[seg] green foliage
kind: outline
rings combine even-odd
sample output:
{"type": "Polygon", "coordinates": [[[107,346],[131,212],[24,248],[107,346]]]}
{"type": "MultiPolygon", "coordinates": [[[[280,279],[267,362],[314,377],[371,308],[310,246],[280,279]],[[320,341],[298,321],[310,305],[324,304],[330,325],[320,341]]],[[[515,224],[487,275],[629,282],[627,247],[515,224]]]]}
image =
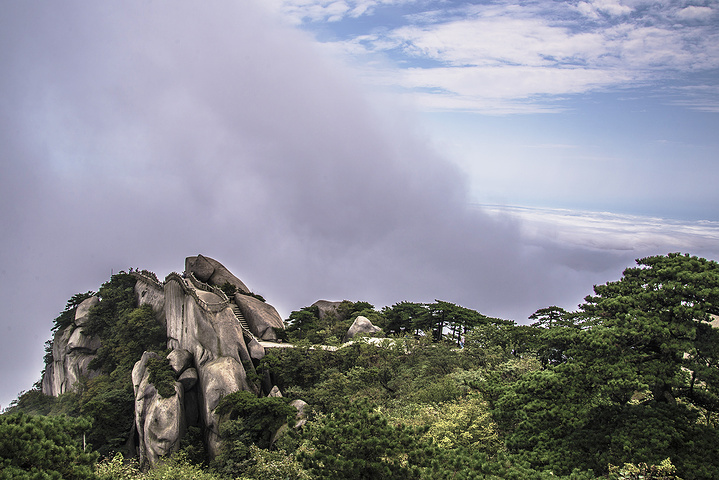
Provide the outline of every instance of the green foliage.
{"type": "Polygon", "coordinates": [[[283,450],[273,451],[262,449],[253,444],[249,446],[249,457],[245,465],[243,475],[237,480],[310,480],[316,478],[303,468],[299,461],[292,455],[283,450]]]}
{"type": "Polygon", "coordinates": [[[199,426],[188,426],[185,434],[181,440],[179,453],[180,453],[191,463],[197,465],[203,465],[207,463],[207,453],[204,442],[204,436],[202,430],[199,426]]]}
{"type": "Polygon", "coordinates": [[[192,463],[185,456],[176,454],[143,473],[138,467],[134,459],[127,461],[120,452],[111,458],[107,458],[98,464],[96,468],[97,478],[101,480],[184,480],[188,479],[199,480],[224,480],[223,478],[210,471],[192,463]]]}
{"type": "Polygon", "coordinates": [[[78,395],[74,392],[69,392],[56,397],[45,395],[38,387],[25,392],[21,392],[16,400],[12,401],[4,413],[15,413],[22,412],[31,415],[60,415],[79,416],[78,395]]]}
{"type": "Polygon", "coordinates": [[[228,281],[218,287],[229,297],[232,297],[238,290],[237,286],[228,281]]]}
{"type": "Polygon", "coordinates": [[[125,459],[122,453],[118,453],[113,456],[104,459],[96,465],[95,472],[99,480],[134,480],[142,478],[143,476],[136,459],[125,459]]]}
{"type": "Polygon", "coordinates": [[[319,310],[315,307],[305,307],[300,310],[291,312],[287,324],[286,332],[290,341],[296,341],[306,339],[310,333],[319,329],[319,310]]]}
{"type": "Polygon", "coordinates": [[[360,315],[365,316],[374,322],[382,322],[380,313],[368,302],[351,302],[346,300],[341,302],[334,311],[330,311],[320,319],[319,309],[315,306],[305,307],[291,313],[287,322],[287,330],[288,340],[292,342],[306,342],[313,344],[338,345],[344,337],[355,318],[360,315]]]}
{"type": "Polygon", "coordinates": [[[477,326],[467,333],[465,338],[463,354],[471,359],[471,361],[480,367],[494,367],[515,357],[514,353],[517,349],[517,340],[515,337],[516,327],[511,325],[493,324],[486,324],[477,326]]]}
{"type": "Polygon", "coordinates": [[[495,419],[512,456],[527,462],[533,468],[550,470],[559,474],[569,474],[576,468],[607,473],[607,465],[642,462],[657,465],[669,456],[683,477],[689,479],[709,479],[719,477],[719,463],[714,460],[717,431],[710,419],[717,406],[719,335],[706,323],[719,306],[719,266],[714,262],[685,255],[672,254],[638,260],[639,267],[627,269],[620,280],[595,287],[595,296],[588,296],[579,313],[569,313],[555,307],[539,310],[531,318],[537,321],[529,338],[528,354],[532,351],[544,369],[525,372],[513,379],[500,374],[502,364],[471,380],[491,402],[495,419]]]}
{"type": "Polygon", "coordinates": [[[27,479],[94,479],[93,465],[97,457],[96,453],[83,451],[82,435],[90,426],[90,422],[86,419],[63,417],[33,416],[22,413],[0,415],[0,478],[27,479]]]}
{"type": "Polygon", "coordinates": [[[149,383],[155,386],[156,390],[162,398],[169,398],[176,395],[175,387],[176,375],[170,364],[169,360],[166,356],[148,357],[146,368],[149,373],[149,383]]]}
{"type": "Polygon", "coordinates": [[[95,295],[95,292],[89,291],[88,292],[75,294],[68,301],[63,312],[54,320],[52,330],[54,332],[62,329],[70,325],[74,321],[76,309],[83,301],[95,295]]]}
{"type": "Polygon", "coordinates": [[[478,394],[473,394],[453,402],[427,407],[428,414],[433,415],[433,421],[426,423],[430,425],[427,435],[436,446],[445,449],[452,449],[464,446],[469,452],[482,451],[489,454],[493,454],[501,450],[502,446],[498,436],[497,429],[490,413],[488,403],[478,394]]]}
{"type": "MultiPolygon", "coordinates": [[[[134,364],[142,355],[144,351],[163,351],[166,346],[166,336],[165,327],[155,317],[154,313],[148,304],[137,308],[131,307],[115,313],[110,307],[98,312],[93,309],[88,327],[94,331],[98,328],[102,344],[96,356],[90,367],[100,369],[105,373],[109,373],[118,368],[125,370],[131,370],[134,364]],[[100,315],[116,315],[109,318],[100,315]]],[[[96,308],[103,306],[108,302],[103,301],[96,308]]]]}
{"type": "MultiPolygon", "coordinates": [[[[582,310],[599,324],[597,335],[603,336],[597,346],[606,365],[631,364],[634,368],[630,375],[625,377],[624,382],[645,385],[651,390],[655,402],[673,402],[676,397],[688,397],[688,400],[701,401],[701,395],[695,395],[688,387],[682,366],[692,370],[697,366],[700,370],[707,365],[707,355],[717,361],[716,350],[697,342],[697,333],[707,332],[699,326],[711,319],[710,314],[719,314],[719,263],[687,255],[672,254],[638,259],[638,267],[625,269],[623,279],[595,287],[595,295],[586,297],[582,310]]],[[[703,389],[713,397],[718,385],[713,382],[703,389]]],[[[715,402],[711,401],[701,406],[711,408],[715,402]]],[[[714,380],[713,375],[705,375],[706,380],[714,380]]]]}
{"type": "Polygon", "coordinates": [[[293,420],[296,414],[296,409],[288,404],[287,399],[280,397],[257,397],[248,391],[237,391],[224,397],[214,411],[221,416],[220,427],[220,435],[223,440],[221,452],[212,462],[212,467],[222,474],[229,476],[236,476],[242,473],[247,467],[247,461],[250,454],[250,445],[255,445],[260,448],[266,449],[270,447],[273,436],[283,424],[289,423],[293,425],[293,420]]]}
{"type": "Polygon", "coordinates": [[[647,465],[645,462],[638,465],[627,463],[621,467],[609,465],[609,479],[614,480],[682,480],[676,474],[676,467],[673,466],[671,461],[668,457],[658,465],[647,465]]]}
{"type": "Polygon", "coordinates": [[[119,451],[123,451],[134,422],[134,394],[128,372],[117,370],[111,375],[102,375],[85,383],[79,402],[81,413],[93,419],[93,425],[87,435],[87,441],[103,456],[113,455],[119,451]]]}
{"type": "MultiPolygon", "coordinates": [[[[719,267],[716,262],[677,254],[642,259],[619,280],[598,286],[576,313],[555,306],[539,309],[530,318],[532,326],[521,326],[443,301],[425,304],[402,302],[378,311],[368,302],[342,302],[335,311],[321,318],[316,307],[307,307],[291,313],[286,337],[296,348],[268,350],[260,367],[288,398],[258,398],[246,391],[227,395],[216,409],[224,447],[208,471],[196,466],[206,458],[200,429],[191,426],[181,448],[183,454],[144,474],[114,454],[125,447],[132,424],[133,395],[129,372],[144,350],[161,351],[165,348],[164,330],[148,307],[136,308],[132,276],[120,273],[100,288],[101,304],[91,312],[88,326],[104,343],[94,364],[103,374],[91,380],[84,379],[76,392],[56,399],[42,395],[37,388],[21,394],[7,412],[85,415],[94,422],[83,429],[89,443],[109,459],[97,466],[98,477],[127,479],[182,478],[300,479],[319,478],[528,479],[588,480],[598,478],[622,480],[635,479],[707,480],[719,477],[719,330],[710,327],[711,315],[719,315],[719,267]],[[338,344],[357,315],[365,316],[393,337],[380,346],[360,341],[332,352],[311,344],[338,344]],[[291,398],[304,398],[311,406],[307,424],[272,443],[274,435],[284,423],[294,424],[295,410],[286,403],[291,398]]],[[[164,357],[148,366],[154,385],[171,387],[164,394],[174,395],[174,375],[164,357]]],[[[56,329],[71,324],[75,306],[93,292],[74,296],[56,322],[56,329]]]]}
{"type": "Polygon", "coordinates": [[[476,311],[445,301],[436,300],[433,304],[422,304],[407,302],[401,302],[389,307],[385,307],[382,311],[383,322],[378,323],[388,334],[403,335],[411,334],[416,335],[426,335],[436,342],[446,340],[460,347],[464,342],[463,338],[466,333],[478,326],[493,323],[511,324],[511,322],[489,318],[476,311]]]}
{"type": "Polygon", "coordinates": [[[382,314],[385,320],[381,326],[389,334],[397,335],[418,334],[416,326],[427,313],[427,309],[425,305],[411,302],[400,302],[390,307],[383,307],[382,314]]]}
{"type": "Polygon", "coordinates": [[[536,321],[531,325],[534,327],[547,328],[547,329],[558,326],[564,326],[573,324],[571,320],[571,314],[561,307],[553,306],[549,306],[538,310],[527,318],[536,321]]]}
{"type": "Polygon", "coordinates": [[[362,405],[351,405],[346,410],[325,418],[319,426],[309,451],[301,453],[300,458],[305,467],[320,478],[327,479],[376,479],[381,478],[404,479],[419,478],[420,472],[417,465],[428,453],[427,445],[419,439],[420,431],[400,424],[392,424],[383,416],[362,405]]]}
{"type": "Polygon", "coordinates": [[[308,347],[288,349],[274,349],[268,352],[264,360],[264,366],[270,371],[273,381],[284,392],[294,398],[300,397],[312,405],[315,410],[329,412],[343,408],[347,403],[364,399],[379,405],[389,405],[394,402],[419,402],[423,403],[452,401],[462,394],[460,386],[447,376],[464,364],[464,357],[460,352],[446,345],[426,344],[424,340],[409,339],[387,340],[387,345],[381,346],[359,342],[333,352],[308,347]]]}

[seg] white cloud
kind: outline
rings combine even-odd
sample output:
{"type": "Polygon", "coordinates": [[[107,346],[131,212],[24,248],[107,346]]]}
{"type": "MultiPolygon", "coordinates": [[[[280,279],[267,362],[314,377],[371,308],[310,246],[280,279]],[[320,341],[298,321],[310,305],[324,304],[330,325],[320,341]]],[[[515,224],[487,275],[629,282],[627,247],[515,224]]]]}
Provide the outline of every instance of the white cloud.
{"type": "Polygon", "coordinates": [[[493,16],[451,22],[422,27],[409,26],[400,28],[392,32],[389,37],[401,45],[407,53],[413,56],[430,58],[452,65],[504,65],[541,66],[580,62],[584,63],[589,58],[601,54],[603,37],[595,33],[584,33],[572,34],[566,28],[553,26],[540,18],[512,18],[508,16],[493,16]]]}
{"type": "Polygon", "coordinates": [[[709,18],[714,15],[714,11],[711,7],[697,6],[688,6],[678,11],[676,15],[678,19],[685,20],[705,20],[709,18]]]}
{"type": "Polygon", "coordinates": [[[632,12],[632,8],[617,0],[591,0],[588,2],[580,1],[576,8],[583,14],[592,18],[599,18],[603,14],[611,16],[618,16],[627,15],[632,12]]]}
{"type": "MultiPolygon", "coordinates": [[[[539,2],[520,4],[505,2],[456,7],[450,2],[446,9],[418,11],[404,17],[404,25],[392,29],[368,31],[346,37],[334,43],[333,47],[361,62],[360,75],[381,85],[414,91],[417,103],[431,108],[485,111],[497,109],[496,99],[504,98],[510,111],[517,107],[517,102],[536,97],[538,111],[545,111],[547,97],[569,95],[609,88],[620,88],[652,84],[677,77],[681,73],[719,68],[719,32],[713,26],[691,22],[678,25],[677,20],[709,19],[714,11],[708,7],[677,7],[676,2],[659,3],[643,1],[593,0],[576,4],[539,2]]],[[[371,12],[388,3],[419,3],[413,2],[368,0],[362,3],[363,12],[371,12]]],[[[328,1],[316,0],[303,7],[309,17],[320,18],[313,8],[328,1]]],[[[300,0],[286,1],[286,10],[300,7],[300,0]]],[[[346,2],[350,9],[360,8],[360,2],[346,2]]]]}
{"type": "Polygon", "coordinates": [[[334,22],[339,21],[347,17],[354,18],[364,15],[372,14],[376,6],[409,3],[414,3],[418,0],[262,0],[266,7],[280,14],[291,23],[296,24],[319,22],[334,22]]]}

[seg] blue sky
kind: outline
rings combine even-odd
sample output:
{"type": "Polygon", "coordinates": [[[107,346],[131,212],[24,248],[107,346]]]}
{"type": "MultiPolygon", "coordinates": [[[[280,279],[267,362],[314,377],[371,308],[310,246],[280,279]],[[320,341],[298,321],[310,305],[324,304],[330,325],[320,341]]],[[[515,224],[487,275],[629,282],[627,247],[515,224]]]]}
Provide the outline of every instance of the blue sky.
{"type": "Polygon", "coordinates": [[[714,186],[719,176],[719,34],[719,3],[710,1],[503,1],[463,2],[406,0],[382,1],[280,0],[269,3],[290,23],[309,32],[320,43],[356,69],[357,76],[369,85],[401,97],[420,112],[429,136],[471,176],[472,195],[479,203],[503,203],[654,215],[691,220],[719,218],[719,197],[714,186]]]}
{"type": "Polygon", "coordinates": [[[441,299],[524,324],[536,309],[556,305],[573,311],[595,285],[616,279],[640,257],[680,251],[719,260],[719,80],[719,4],[715,2],[501,2],[233,0],[127,0],[119,2],[27,0],[0,4],[0,266],[0,407],[38,380],[53,320],[74,294],[96,289],[115,272],[139,267],[153,271],[160,277],[183,269],[185,257],[201,253],[221,262],[285,316],[320,299],[367,301],[380,308],[400,301],[429,302],[441,299]]]}

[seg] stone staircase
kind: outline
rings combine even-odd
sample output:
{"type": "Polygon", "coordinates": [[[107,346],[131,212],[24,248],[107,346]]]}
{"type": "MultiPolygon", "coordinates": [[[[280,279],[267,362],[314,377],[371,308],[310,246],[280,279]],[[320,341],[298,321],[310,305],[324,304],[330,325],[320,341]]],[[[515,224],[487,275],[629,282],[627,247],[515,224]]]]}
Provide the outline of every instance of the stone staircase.
{"type": "Polygon", "coordinates": [[[234,314],[240,325],[244,333],[252,339],[256,340],[259,344],[259,339],[257,339],[251,331],[247,322],[239,307],[233,301],[230,305],[234,314]]]}

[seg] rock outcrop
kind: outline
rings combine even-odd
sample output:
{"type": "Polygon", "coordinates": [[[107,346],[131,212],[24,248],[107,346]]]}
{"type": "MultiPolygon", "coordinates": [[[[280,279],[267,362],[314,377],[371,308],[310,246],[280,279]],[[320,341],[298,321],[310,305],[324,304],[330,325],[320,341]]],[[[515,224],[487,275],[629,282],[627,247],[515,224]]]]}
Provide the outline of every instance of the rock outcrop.
{"type": "Polygon", "coordinates": [[[272,341],[278,340],[275,330],[284,330],[284,323],[276,309],[274,307],[251,296],[235,293],[234,300],[242,312],[253,334],[261,340],[272,341]]]}
{"type": "Polygon", "coordinates": [[[101,344],[97,337],[86,335],[83,327],[87,322],[90,309],[99,303],[99,297],[93,296],[83,301],[76,309],[74,320],[70,325],[57,331],[54,335],[52,349],[53,361],[47,367],[42,380],[42,392],[47,395],[56,396],[71,391],[81,378],[94,378],[98,373],[88,368],[101,344]]]}
{"type": "MultiPolygon", "coordinates": [[[[201,255],[186,258],[184,274],[170,273],[162,283],[147,272],[130,272],[137,279],[134,290],[139,305],[149,305],[166,329],[169,365],[175,371],[174,394],[164,398],[150,381],[148,362],[158,354],[146,351],[135,365],[132,374],[135,402],[135,427],[142,466],[153,465],[162,457],[177,451],[181,439],[188,427],[197,426],[203,430],[206,449],[212,459],[220,449],[219,418],[213,411],[225,395],[240,390],[251,391],[256,394],[269,394],[272,387],[268,374],[264,375],[260,386],[247,381],[248,370],[253,372],[266,352],[259,340],[272,341],[277,339],[276,331],[284,329],[284,323],[274,307],[249,295],[247,286],[217,261],[201,255]],[[228,282],[240,292],[229,298],[220,287],[228,282]]],[[[82,378],[96,376],[88,367],[100,346],[99,338],[85,336],[83,328],[90,310],[101,301],[93,296],[77,307],[74,323],[56,333],[53,343],[53,361],[47,368],[43,381],[43,393],[56,396],[70,390],[82,378]]]]}
{"type": "Polygon", "coordinates": [[[135,396],[135,423],[139,439],[140,466],[154,465],[162,457],[167,456],[178,451],[186,426],[184,405],[184,388],[180,382],[174,382],[174,394],[166,398],[162,397],[155,386],[149,381],[150,375],[147,365],[150,358],[160,358],[155,352],[145,352],[142,357],[135,365],[132,372],[132,377],[135,396]]]}
{"type": "Polygon", "coordinates": [[[221,286],[227,283],[235,286],[240,291],[246,293],[250,292],[246,285],[219,262],[211,258],[200,255],[192,257],[187,257],[185,261],[185,271],[189,273],[192,272],[200,281],[214,285],[221,286]]]}
{"type": "Polygon", "coordinates": [[[372,324],[370,320],[363,316],[358,316],[353,323],[349,329],[344,339],[345,342],[353,338],[359,334],[372,334],[380,332],[382,330],[380,328],[372,324]]]}
{"type": "MultiPolygon", "coordinates": [[[[238,390],[245,390],[257,392],[257,388],[247,382],[246,368],[254,369],[252,356],[261,358],[265,351],[255,340],[252,355],[245,339],[246,335],[234,313],[229,299],[210,285],[197,285],[186,275],[171,274],[166,279],[163,286],[164,301],[162,305],[164,312],[169,348],[173,349],[171,364],[185,364],[191,358],[192,368],[181,372],[179,378],[181,385],[193,384],[197,392],[195,405],[186,407],[188,414],[198,418],[205,431],[206,446],[210,455],[214,456],[218,453],[220,444],[218,418],[213,411],[223,396],[238,390]]],[[[212,271],[219,271],[223,274],[217,277],[210,273],[210,278],[218,278],[224,282],[229,277],[221,269],[214,266],[203,257],[199,255],[193,263],[189,258],[185,265],[192,266],[206,278],[208,272],[196,266],[212,265],[212,271]]],[[[153,459],[148,455],[148,460],[152,463],[153,459]]]]}
{"type": "Polygon", "coordinates": [[[321,320],[325,318],[326,316],[331,314],[334,315],[342,302],[340,301],[336,301],[318,300],[310,306],[312,307],[316,307],[318,310],[319,319],[321,320]]]}

